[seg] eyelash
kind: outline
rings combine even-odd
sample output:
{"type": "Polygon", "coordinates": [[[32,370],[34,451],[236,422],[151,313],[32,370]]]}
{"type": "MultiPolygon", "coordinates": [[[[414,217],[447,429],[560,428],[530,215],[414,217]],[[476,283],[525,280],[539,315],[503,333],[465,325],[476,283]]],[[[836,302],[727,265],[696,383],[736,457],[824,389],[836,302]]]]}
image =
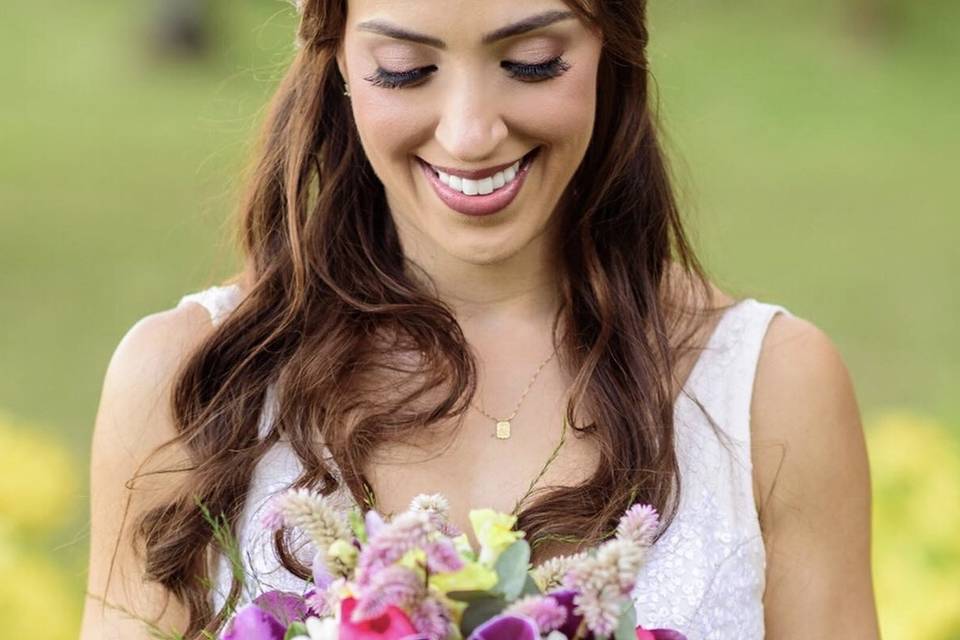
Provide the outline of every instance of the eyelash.
{"type": "MultiPolygon", "coordinates": [[[[570,66],[560,55],[552,59],[542,63],[531,64],[508,61],[501,61],[500,66],[506,70],[511,78],[515,78],[523,82],[535,83],[555,78],[569,70],[570,66]]],[[[412,86],[427,78],[436,68],[435,64],[426,67],[400,72],[393,72],[378,68],[372,75],[364,78],[373,85],[386,88],[402,88],[412,86]]]]}

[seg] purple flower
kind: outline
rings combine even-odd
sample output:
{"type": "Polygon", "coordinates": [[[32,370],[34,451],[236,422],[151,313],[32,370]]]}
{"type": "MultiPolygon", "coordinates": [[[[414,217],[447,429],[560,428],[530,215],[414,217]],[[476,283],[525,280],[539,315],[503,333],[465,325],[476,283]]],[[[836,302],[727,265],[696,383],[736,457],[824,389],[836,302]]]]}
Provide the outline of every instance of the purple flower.
{"type": "Polygon", "coordinates": [[[285,628],[274,616],[262,609],[254,603],[250,603],[239,610],[231,620],[220,640],[283,640],[285,628]]]}
{"type": "Polygon", "coordinates": [[[566,622],[568,615],[568,610],[552,596],[544,596],[536,594],[531,594],[518,599],[502,611],[503,615],[521,615],[529,617],[535,621],[541,634],[545,634],[560,627],[566,622]]]}
{"type": "Polygon", "coordinates": [[[551,597],[567,610],[567,615],[566,622],[557,629],[569,638],[573,637],[582,620],[582,615],[575,613],[574,596],[578,594],[575,590],[569,589],[558,589],[547,593],[546,595],[551,597]]]}
{"type": "Polygon", "coordinates": [[[536,622],[532,619],[523,615],[506,615],[500,614],[491,618],[476,628],[469,636],[468,640],[539,640],[540,636],[536,622]]]}
{"type": "Polygon", "coordinates": [[[304,619],[308,613],[308,608],[302,596],[294,593],[273,590],[266,592],[254,599],[253,604],[280,622],[283,626],[287,626],[292,622],[304,619]]]}

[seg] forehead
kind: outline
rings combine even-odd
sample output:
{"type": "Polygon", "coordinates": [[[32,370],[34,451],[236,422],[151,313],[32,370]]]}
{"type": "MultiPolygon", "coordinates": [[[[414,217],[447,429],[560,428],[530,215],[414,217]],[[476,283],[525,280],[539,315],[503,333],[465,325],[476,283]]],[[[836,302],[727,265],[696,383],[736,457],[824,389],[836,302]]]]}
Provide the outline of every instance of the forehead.
{"type": "MultiPolygon", "coordinates": [[[[496,35],[497,31],[531,17],[571,13],[571,7],[562,0],[348,0],[347,35],[355,35],[376,31],[369,28],[370,24],[399,27],[436,40],[435,46],[441,43],[451,47],[490,44],[483,41],[485,35],[496,35]]],[[[559,21],[569,26],[577,22],[576,17],[559,21]]]]}

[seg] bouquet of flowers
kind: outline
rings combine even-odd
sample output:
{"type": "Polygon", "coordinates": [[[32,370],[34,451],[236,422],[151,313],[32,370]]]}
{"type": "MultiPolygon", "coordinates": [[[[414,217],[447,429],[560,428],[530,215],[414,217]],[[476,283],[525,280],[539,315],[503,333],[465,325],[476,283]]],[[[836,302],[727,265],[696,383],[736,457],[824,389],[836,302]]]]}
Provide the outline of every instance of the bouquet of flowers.
{"type": "Polygon", "coordinates": [[[480,550],[473,549],[466,535],[448,521],[448,503],[441,494],[415,496],[408,510],[386,520],[372,508],[363,517],[358,507],[343,515],[331,507],[322,495],[299,488],[275,496],[261,524],[269,529],[294,528],[307,535],[316,549],[311,586],[304,594],[269,590],[235,612],[226,626],[220,640],[541,640],[578,640],[601,639],[630,640],[686,640],[678,631],[637,627],[631,593],[658,523],[658,512],[648,505],[634,505],[620,518],[615,537],[588,552],[552,558],[530,571],[530,548],[523,531],[512,530],[517,517],[486,509],[474,509],[468,514],[480,550]]]}

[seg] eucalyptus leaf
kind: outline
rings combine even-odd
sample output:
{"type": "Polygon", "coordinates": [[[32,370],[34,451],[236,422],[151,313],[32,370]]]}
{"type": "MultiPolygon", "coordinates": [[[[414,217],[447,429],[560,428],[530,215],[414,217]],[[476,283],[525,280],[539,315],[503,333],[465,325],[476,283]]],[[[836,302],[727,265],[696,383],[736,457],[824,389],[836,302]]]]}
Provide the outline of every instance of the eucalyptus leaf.
{"type": "Polygon", "coordinates": [[[533,578],[528,572],[526,576],[524,584],[520,594],[520,596],[533,595],[543,595],[543,593],[533,578]]]}
{"type": "Polygon", "coordinates": [[[472,633],[474,629],[494,616],[502,612],[507,605],[507,601],[500,595],[489,596],[472,601],[464,611],[460,625],[463,633],[463,637],[468,637],[472,633]]]}
{"type": "Polygon", "coordinates": [[[529,543],[522,539],[516,541],[504,550],[497,559],[494,567],[498,577],[498,582],[495,589],[504,595],[508,601],[513,601],[519,596],[524,587],[528,577],[529,561],[531,553],[529,543]]]}
{"type": "Polygon", "coordinates": [[[498,597],[500,594],[485,590],[459,590],[455,591],[449,591],[446,595],[451,599],[463,602],[471,602],[485,598],[498,597]]]}
{"type": "Polygon", "coordinates": [[[614,634],[615,640],[636,640],[636,611],[634,603],[631,598],[625,602],[618,619],[618,624],[614,634]]]}

